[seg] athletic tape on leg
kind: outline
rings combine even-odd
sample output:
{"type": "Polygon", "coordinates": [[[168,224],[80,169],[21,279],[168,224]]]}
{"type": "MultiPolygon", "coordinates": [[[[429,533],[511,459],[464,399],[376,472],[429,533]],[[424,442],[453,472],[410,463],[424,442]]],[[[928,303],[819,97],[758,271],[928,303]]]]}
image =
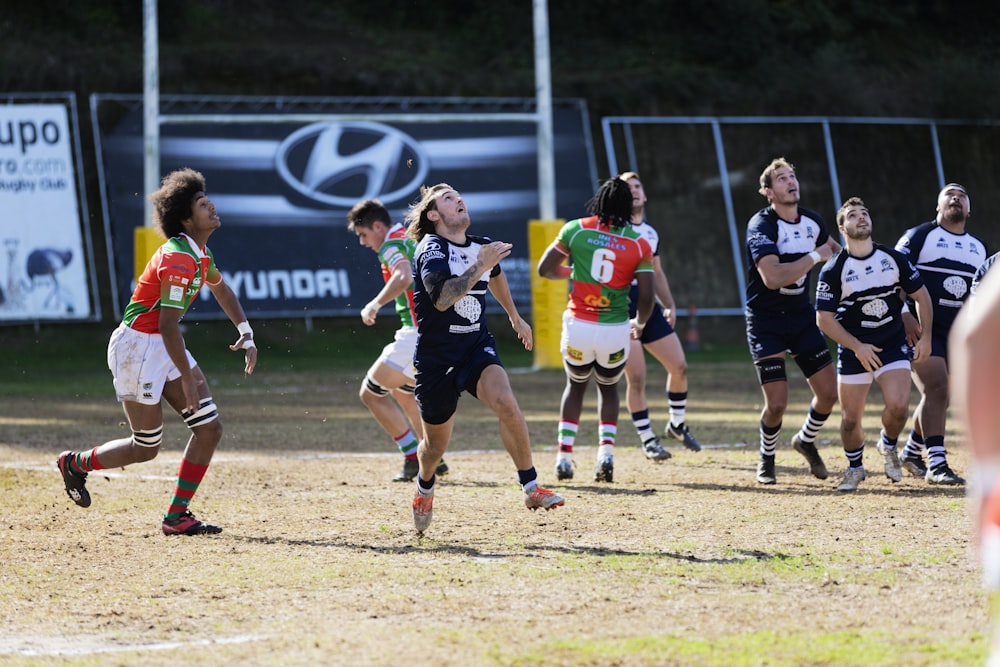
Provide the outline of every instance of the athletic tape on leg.
{"type": "Polygon", "coordinates": [[[154,429],[144,430],[135,430],[132,435],[133,443],[138,446],[152,448],[159,447],[162,442],[162,435],[163,431],[162,424],[154,429]]]}
{"type": "Polygon", "coordinates": [[[217,409],[212,398],[210,397],[202,400],[197,411],[190,413],[186,411],[182,414],[184,420],[189,428],[193,428],[218,419],[218,414],[217,409]]]}

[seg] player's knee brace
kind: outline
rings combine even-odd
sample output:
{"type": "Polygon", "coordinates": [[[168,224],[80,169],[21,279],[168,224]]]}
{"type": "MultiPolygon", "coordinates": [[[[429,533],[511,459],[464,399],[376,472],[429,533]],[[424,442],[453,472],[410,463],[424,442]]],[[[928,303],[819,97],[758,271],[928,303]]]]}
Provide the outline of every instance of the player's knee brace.
{"type": "Polygon", "coordinates": [[[571,381],[580,383],[589,381],[590,378],[593,372],[594,364],[592,363],[582,366],[574,365],[564,362],[564,367],[567,375],[571,381]]]}
{"type": "Polygon", "coordinates": [[[162,442],[162,436],[163,430],[162,424],[154,429],[142,430],[134,430],[132,434],[133,443],[137,446],[148,448],[155,448],[160,446],[162,442]]]}
{"type": "Polygon", "coordinates": [[[601,385],[614,385],[619,381],[625,370],[625,366],[623,365],[613,369],[607,369],[597,365],[595,376],[596,382],[601,385]]]}
{"type": "Polygon", "coordinates": [[[218,419],[218,412],[216,407],[212,398],[210,397],[201,400],[199,407],[195,412],[183,411],[182,417],[189,428],[193,428],[213,421],[218,419]]]}
{"type": "Polygon", "coordinates": [[[370,375],[366,375],[364,382],[364,386],[367,391],[379,397],[383,397],[389,394],[390,390],[382,386],[370,375]]]}
{"type": "Polygon", "coordinates": [[[806,379],[834,361],[828,347],[825,346],[808,354],[801,354],[796,357],[796,362],[806,379]]]}
{"type": "Polygon", "coordinates": [[[758,360],[754,362],[757,371],[759,382],[762,385],[772,382],[781,381],[787,381],[785,359],[782,357],[772,357],[758,360]]]}

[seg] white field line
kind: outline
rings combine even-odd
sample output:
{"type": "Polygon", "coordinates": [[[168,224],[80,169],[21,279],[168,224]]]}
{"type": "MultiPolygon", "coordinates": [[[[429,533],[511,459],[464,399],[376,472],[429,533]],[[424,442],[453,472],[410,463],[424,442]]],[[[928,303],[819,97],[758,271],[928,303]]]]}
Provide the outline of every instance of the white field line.
{"type": "Polygon", "coordinates": [[[170,650],[182,648],[220,644],[238,644],[266,640],[267,636],[255,635],[245,635],[232,637],[151,643],[126,644],[110,646],[107,638],[91,636],[25,637],[5,637],[0,640],[0,654],[11,654],[30,657],[45,656],[81,656],[105,653],[135,652],[161,650],[170,650]]]}
{"type": "MultiPolygon", "coordinates": [[[[314,460],[348,458],[366,458],[395,457],[399,456],[399,452],[369,453],[345,452],[314,452],[282,457],[295,460],[314,460]]],[[[112,470],[107,469],[93,472],[92,475],[113,478],[134,478],[152,480],[175,480],[177,475],[160,475],[132,474],[120,468],[112,470]]],[[[44,463],[0,462],[0,468],[30,471],[48,471],[55,470],[54,458],[52,463],[44,463]]],[[[260,459],[260,456],[217,454],[213,459],[213,464],[228,462],[244,462],[260,459]]],[[[702,450],[718,449],[742,449],[752,446],[747,443],[724,443],[720,444],[702,444],[702,450]]],[[[470,450],[448,450],[447,455],[471,455],[502,454],[504,450],[470,450]]],[[[157,457],[157,462],[173,465],[179,464],[180,456],[172,457],[157,457]]],[[[547,447],[533,447],[534,452],[551,452],[557,449],[553,446],[547,447]]],[[[577,445],[575,451],[586,451],[595,447],[577,445]]],[[[682,445],[666,448],[669,449],[683,450],[682,445]]]]}

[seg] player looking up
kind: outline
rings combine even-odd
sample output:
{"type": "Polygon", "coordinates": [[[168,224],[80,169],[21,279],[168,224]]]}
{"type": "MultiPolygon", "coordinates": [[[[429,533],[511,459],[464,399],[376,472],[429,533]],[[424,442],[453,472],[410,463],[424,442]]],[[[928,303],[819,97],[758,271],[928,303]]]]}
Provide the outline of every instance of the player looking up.
{"type": "Polygon", "coordinates": [[[815,446],[815,439],[837,400],[836,377],[828,344],[816,324],[815,311],[809,297],[809,274],[814,266],[840,251],[840,245],[830,237],[819,214],[799,206],[799,185],[794,166],[783,158],[776,158],[761,172],[759,191],[770,203],[749,219],[746,235],[748,274],[746,293],[746,328],[748,344],[764,397],[759,427],[760,441],[757,481],[762,484],[776,484],[775,451],[789,397],[788,381],[785,367],[786,355],[790,354],[804,375],[813,394],[806,420],[791,441],[793,448],[806,458],[812,475],[824,480],[829,474],[815,446]]]}
{"type": "MultiPolygon", "coordinates": [[[[688,395],[687,366],[684,350],[674,327],[676,323],[676,305],[659,256],[659,233],[646,221],[645,208],[647,199],[643,185],[637,172],[624,172],[618,176],[629,184],[633,197],[630,224],[648,241],[653,253],[655,299],[651,316],[640,337],[631,341],[631,348],[625,368],[627,404],[633,424],[642,442],[645,455],[651,460],[660,461],[670,457],[669,452],[662,447],[650,423],[648,403],[645,395],[646,373],[645,349],[667,370],[666,393],[668,401],[669,420],[664,430],[665,436],[681,442],[687,449],[697,452],[702,448],[686,424],[686,412],[688,395]]],[[[635,319],[637,300],[637,282],[633,281],[630,293],[630,317],[635,319]]]]}
{"type": "MultiPolygon", "coordinates": [[[[413,251],[416,245],[402,224],[393,224],[387,208],[378,199],[366,199],[357,203],[347,215],[348,229],[356,234],[361,245],[370,249],[378,255],[385,286],[361,310],[362,321],[369,326],[374,325],[380,308],[392,301],[401,323],[391,342],[385,346],[366,374],[359,393],[360,398],[380,425],[393,440],[404,457],[403,467],[391,481],[410,482],[418,472],[417,448],[422,432],[419,410],[415,398],[413,355],[417,339],[416,317],[413,308],[412,271],[413,251]]],[[[442,458],[436,469],[438,475],[448,474],[448,467],[442,458]]]]}
{"type": "MultiPolygon", "coordinates": [[[[966,481],[950,468],[946,458],[945,436],[949,391],[947,343],[952,323],[971,292],[975,275],[988,256],[984,242],[966,230],[971,213],[971,202],[965,187],[956,183],[949,183],[938,193],[936,218],[904,231],[895,248],[905,254],[923,276],[933,304],[932,352],[926,363],[913,366],[913,379],[922,396],[913,414],[912,428],[901,457],[903,466],[911,475],[922,477],[930,484],[961,485],[966,481]],[[928,457],[926,465],[922,457],[925,447],[928,457]]],[[[908,340],[912,346],[925,327],[907,308],[903,315],[908,340]]]]}
{"type": "Polygon", "coordinates": [[[110,338],[107,355],[117,397],[128,419],[132,436],[113,440],[89,450],[62,452],[57,461],[68,495],[80,507],[90,507],[91,497],[85,486],[87,473],[151,460],[159,454],[163,431],[163,399],[183,418],[191,433],[179,467],[175,491],[161,523],[165,535],[220,533],[222,528],[197,520],[188,507],[207,470],[224,430],[204,374],[186,347],[179,322],[204,285],[208,286],[218,303],[240,333],[230,350],[245,352],[245,374],[252,374],[258,357],[252,331],[237,296],[225,282],[206,243],[210,235],[222,225],[214,204],[206,197],[204,175],[191,169],[181,169],[164,176],[160,189],[151,194],[156,222],[167,241],[157,249],[141,274],[121,322],[110,338]]]}
{"type": "Polygon", "coordinates": [[[409,233],[415,240],[414,302],[419,331],[414,360],[416,371],[416,396],[426,436],[418,447],[419,471],[412,506],[415,529],[421,533],[431,524],[437,467],[450,442],[459,398],[466,391],[487,405],[499,417],[501,442],[515,464],[526,507],[551,509],[564,504],[564,499],[539,485],[533,463],[528,428],[496,350],[494,337],[487,328],[485,296],[488,289],[507,313],[511,326],[528,351],[532,346],[532,329],[519,314],[499,262],[510,254],[512,244],[466,233],[472,223],[463,197],[446,183],[421,188],[421,196],[406,213],[409,233]]]}
{"type": "MultiPolygon", "coordinates": [[[[873,223],[868,209],[860,198],[852,197],[845,201],[837,213],[837,222],[846,244],[845,249],[825,264],[819,275],[816,291],[817,322],[822,331],[838,344],[838,394],[842,410],[841,437],[848,465],[838,491],[854,491],[867,476],[863,465],[864,441],[862,422],[866,401],[873,381],[880,386],[884,404],[881,414],[882,428],[876,449],[884,456],[885,475],[893,482],[901,481],[902,470],[896,449],[898,437],[906,421],[910,391],[910,354],[901,317],[903,295],[914,299],[921,318],[930,325],[932,319],[930,297],[919,272],[898,251],[872,241],[873,223]]],[[[913,361],[918,367],[930,356],[930,332],[926,329],[914,348],[913,361]]]]}

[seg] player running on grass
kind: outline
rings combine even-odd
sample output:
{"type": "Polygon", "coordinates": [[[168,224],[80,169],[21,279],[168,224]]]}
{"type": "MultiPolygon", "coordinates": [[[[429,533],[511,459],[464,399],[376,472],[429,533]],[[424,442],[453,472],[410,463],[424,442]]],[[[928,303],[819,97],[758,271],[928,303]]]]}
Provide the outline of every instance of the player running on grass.
{"type": "MultiPolygon", "coordinates": [[[[415,397],[413,356],[417,338],[416,318],[413,307],[412,272],[413,252],[416,244],[401,224],[393,224],[387,208],[378,199],[365,199],[355,205],[347,215],[348,229],[356,234],[360,243],[378,255],[385,284],[376,296],[363,307],[361,317],[366,326],[374,326],[379,308],[392,301],[401,322],[392,342],[386,345],[367,373],[359,393],[360,398],[376,420],[394,441],[404,457],[403,467],[391,481],[408,482],[416,476],[419,468],[417,457],[418,435],[422,438],[422,427],[415,397]]],[[[446,475],[449,469],[443,458],[436,470],[437,475],[446,475]]]]}
{"type": "Polygon", "coordinates": [[[539,485],[533,464],[528,428],[496,350],[494,336],[488,331],[485,310],[485,294],[488,288],[506,312],[514,330],[528,351],[532,346],[532,329],[518,313],[499,262],[510,254],[511,244],[466,233],[472,222],[462,196],[445,183],[421,188],[421,198],[411,206],[406,216],[410,234],[418,243],[415,253],[414,297],[419,333],[414,361],[416,369],[416,394],[426,438],[418,446],[419,472],[412,507],[415,528],[421,533],[431,524],[436,477],[435,470],[448,446],[452,434],[458,402],[462,392],[468,392],[491,408],[499,418],[501,441],[515,464],[526,507],[550,509],[565,504],[561,497],[539,485]]]}
{"type": "Polygon", "coordinates": [[[241,336],[229,349],[245,351],[245,374],[252,374],[258,358],[252,332],[236,293],[225,283],[205,242],[221,223],[214,204],[207,198],[203,174],[188,168],[168,173],[158,190],[151,195],[156,223],[167,239],[148,262],[127,305],[121,325],[112,333],[107,354],[117,398],[122,404],[132,431],[131,437],[112,440],[90,450],[65,451],[56,459],[68,495],[79,507],[90,507],[91,497],[85,485],[88,473],[151,460],[159,454],[163,430],[163,398],[183,419],[192,432],[180,463],[176,486],[167,511],[162,520],[162,530],[165,535],[220,533],[222,528],[197,520],[188,509],[224,431],[204,374],[186,348],[179,321],[206,283],[241,336]]]}

